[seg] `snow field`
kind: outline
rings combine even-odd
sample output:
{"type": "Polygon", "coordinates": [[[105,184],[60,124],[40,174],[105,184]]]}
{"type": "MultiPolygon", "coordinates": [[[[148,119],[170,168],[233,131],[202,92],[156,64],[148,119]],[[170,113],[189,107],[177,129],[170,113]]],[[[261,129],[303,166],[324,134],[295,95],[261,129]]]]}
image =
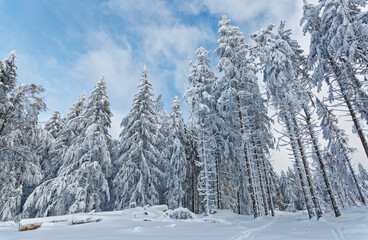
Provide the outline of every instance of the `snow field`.
{"type": "Polygon", "coordinates": [[[259,240],[270,239],[332,239],[368,239],[368,206],[362,206],[342,210],[342,216],[338,218],[333,217],[333,212],[328,212],[318,221],[314,219],[308,220],[306,212],[287,213],[277,211],[275,217],[264,217],[255,219],[251,216],[238,215],[226,210],[219,211],[215,214],[207,217],[202,215],[194,215],[192,219],[174,219],[169,217],[173,211],[169,210],[165,212],[159,209],[142,207],[120,211],[70,215],[33,219],[21,220],[23,224],[27,223],[42,222],[41,228],[35,230],[18,232],[18,224],[11,222],[0,222],[0,240],[9,240],[25,239],[34,240],[51,239],[55,240],[62,239],[87,239],[91,240],[104,239],[108,240],[123,239],[145,239],[162,240],[166,239],[191,240],[201,239],[222,240],[241,240],[255,239],[259,240]],[[87,218],[102,219],[100,222],[72,225],[69,219],[77,219],[82,220],[87,218]]]}

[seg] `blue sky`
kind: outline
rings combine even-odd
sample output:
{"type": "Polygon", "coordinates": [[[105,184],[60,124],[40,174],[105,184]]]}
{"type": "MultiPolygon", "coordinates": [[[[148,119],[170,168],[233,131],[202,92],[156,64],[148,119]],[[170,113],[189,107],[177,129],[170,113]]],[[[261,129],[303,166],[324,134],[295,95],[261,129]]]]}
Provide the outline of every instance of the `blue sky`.
{"type": "MultiPolygon", "coordinates": [[[[177,95],[181,97],[187,86],[188,65],[189,59],[195,60],[195,50],[202,46],[213,52],[216,46],[218,23],[224,13],[246,36],[270,23],[279,24],[280,20],[285,20],[304,49],[308,50],[308,37],[303,37],[299,23],[302,13],[302,0],[202,0],[184,1],[144,0],[139,1],[123,0],[0,0],[0,57],[4,59],[11,50],[17,50],[19,83],[38,83],[46,89],[44,95],[49,111],[40,115],[40,121],[46,121],[56,109],[64,115],[84,90],[89,95],[102,73],[106,78],[114,118],[111,133],[116,138],[120,131],[120,121],[130,110],[134,94],[136,93],[143,65],[147,65],[149,78],[156,94],[161,94],[167,111],[170,111],[172,98],[177,95]]],[[[286,151],[274,154],[276,169],[283,169],[290,164],[286,151]]],[[[215,68],[216,62],[215,55],[212,63],[215,68]]],[[[183,106],[185,113],[187,107],[183,106]]]]}
{"type": "MultiPolygon", "coordinates": [[[[149,75],[156,94],[161,93],[168,111],[174,95],[181,96],[187,85],[188,63],[189,59],[195,59],[195,50],[201,46],[211,51],[216,47],[218,22],[224,13],[247,35],[271,22],[278,22],[282,19],[293,18],[296,12],[301,13],[301,4],[294,0],[272,1],[242,1],[238,0],[221,2],[217,0],[207,1],[149,1],[107,0],[103,1],[91,0],[32,0],[0,0],[0,55],[3,59],[12,49],[17,51],[19,82],[35,82],[46,88],[45,97],[49,111],[42,115],[40,120],[45,121],[55,109],[65,114],[83,90],[89,93],[103,73],[106,77],[113,110],[117,119],[129,111],[132,98],[136,90],[143,64],[147,65],[149,75]],[[289,16],[281,17],[285,12],[289,16]]],[[[114,135],[117,130],[119,120],[114,119],[114,135]]]]}

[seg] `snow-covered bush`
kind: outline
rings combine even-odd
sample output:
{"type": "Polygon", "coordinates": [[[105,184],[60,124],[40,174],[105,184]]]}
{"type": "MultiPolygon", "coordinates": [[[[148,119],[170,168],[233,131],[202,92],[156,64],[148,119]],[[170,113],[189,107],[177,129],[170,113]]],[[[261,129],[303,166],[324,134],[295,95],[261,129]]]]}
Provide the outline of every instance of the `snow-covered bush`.
{"type": "Polygon", "coordinates": [[[191,219],[195,218],[196,215],[192,212],[186,208],[179,207],[179,208],[173,210],[169,210],[165,213],[171,218],[174,219],[191,219]]]}

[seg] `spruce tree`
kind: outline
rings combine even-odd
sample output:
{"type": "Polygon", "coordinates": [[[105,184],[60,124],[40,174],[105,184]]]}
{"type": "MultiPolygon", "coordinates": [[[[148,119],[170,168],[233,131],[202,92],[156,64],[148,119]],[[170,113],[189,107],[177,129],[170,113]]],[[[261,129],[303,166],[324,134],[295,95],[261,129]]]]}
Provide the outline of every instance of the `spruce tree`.
{"type": "Polygon", "coordinates": [[[169,160],[170,160],[169,165],[167,183],[167,192],[166,197],[169,208],[174,209],[182,206],[184,196],[183,185],[186,175],[186,165],[185,144],[184,140],[185,129],[184,122],[180,108],[180,99],[176,96],[173,101],[172,106],[170,117],[170,123],[169,128],[170,132],[169,139],[170,143],[169,160]]]}
{"type": "Polygon", "coordinates": [[[18,217],[22,210],[22,204],[29,193],[42,179],[43,175],[41,165],[42,160],[38,154],[39,152],[38,145],[42,140],[39,133],[41,128],[38,124],[38,113],[46,108],[41,95],[43,89],[33,84],[17,86],[16,59],[15,52],[11,52],[6,60],[0,60],[0,169],[0,187],[1,191],[0,204],[0,220],[11,220],[18,217]]]}
{"type": "Polygon", "coordinates": [[[363,89],[363,85],[357,76],[365,73],[367,64],[366,49],[368,42],[366,27],[368,22],[362,9],[366,6],[366,1],[349,1],[333,0],[331,1],[321,0],[317,5],[309,4],[305,1],[303,9],[304,13],[302,20],[304,33],[308,33],[311,35],[310,50],[308,58],[309,69],[313,70],[313,78],[320,87],[325,79],[330,88],[330,95],[337,93],[337,97],[343,100],[347,107],[350,115],[353,121],[355,132],[358,134],[368,159],[368,143],[362,127],[361,122],[357,113],[359,112],[364,120],[368,120],[366,100],[367,94],[363,89]]]}
{"type": "Polygon", "coordinates": [[[80,132],[75,138],[62,156],[63,160],[55,178],[46,181],[36,188],[28,198],[24,206],[24,214],[30,216],[42,216],[59,215],[80,212],[88,212],[93,210],[100,211],[108,208],[110,197],[110,190],[108,182],[112,172],[111,157],[112,139],[108,132],[110,126],[112,113],[111,114],[109,100],[106,89],[106,84],[103,77],[102,77],[89,97],[82,115],[79,119],[79,124],[81,124],[80,132]]]}
{"type": "Polygon", "coordinates": [[[216,140],[214,135],[212,117],[212,111],[214,104],[214,100],[212,92],[212,85],[216,78],[213,72],[210,70],[209,65],[208,51],[201,47],[195,52],[198,56],[198,60],[194,63],[190,69],[190,74],[188,78],[191,87],[187,89],[184,95],[189,105],[191,106],[196,118],[197,126],[197,144],[198,160],[197,164],[200,169],[200,171],[197,182],[198,193],[201,198],[201,202],[206,215],[212,214],[216,207],[217,195],[217,188],[216,184],[217,180],[216,161],[216,157],[215,153],[216,147],[216,140]]]}
{"type": "Polygon", "coordinates": [[[304,194],[305,201],[310,219],[316,213],[318,219],[322,214],[320,207],[316,198],[310,168],[307,160],[306,147],[302,137],[306,134],[300,126],[300,122],[298,121],[297,117],[303,106],[304,101],[299,99],[304,95],[299,95],[301,91],[297,64],[300,58],[299,47],[293,45],[297,45],[297,41],[291,41],[285,37],[285,34],[282,29],[276,34],[272,32],[274,25],[271,25],[266,28],[259,31],[251,35],[253,39],[257,43],[257,47],[263,67],[264,79],[266,86],[267,95],[278,112],[279,118],[279,122],[285,127],[285,136],[289,138],[289,142],[292,148],[293,153],[300,180],[304,194]],[[312,209],[311,200],[314,206],[314,212],[312,209]],[[304,188],[305,184],[309,187],[304,188]]]}
{"type": "Polygon", "coordinates": [[[120,146],[122,154],[116,162],[117,166],[119,170],[113,181],[115,199],[114,206],[115,209],[123,209],[128,207],[131,202],[135,202],[137,206],[143,206],[147,204],[154,205],[159,203],[160,198],[158,190],[160,186],[160,181],[165,175],[159,167],[161,163],[161,157],[157,147],[162,137],[159,131],[159,124],[157,114],[154,109],[154,103],[152,99],[152,86],[148,79],[146,66],[144,65],[141,80],[139,86],[139,90],[135,96],[132,108],[128,116],[123,119],[121,126],[124,127],[120,135],[120,146]]]}
{"type": "Polygon", "coordinates": [[[45,129],[47,131],[55,138],[56,138],[61,129],[62,122],[60,113],[59,111],[55,111],[50,119],[46,122],[45,129]]]}

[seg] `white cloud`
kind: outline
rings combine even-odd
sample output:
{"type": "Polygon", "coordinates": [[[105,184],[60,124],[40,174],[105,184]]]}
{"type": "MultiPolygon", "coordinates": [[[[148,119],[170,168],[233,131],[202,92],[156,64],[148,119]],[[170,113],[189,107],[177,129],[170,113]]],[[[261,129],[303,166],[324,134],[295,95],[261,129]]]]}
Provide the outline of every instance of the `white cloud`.
{"type": "Polygon", "coordinates": [[[76,60],[74,68],[70,69],[70,75],[82,83],[86,89],[92,89],[99,79],[101,75],[104,75],[107,83],[107,90],[111,100],[112,105],[116,111],[112,111],[115,114],[112,120],[112,125],[111,134],[115,137],[117,137],[120,131],[120,122],[122,118],[122,113],[128,113],[131,106],[133,97],[137,90],[137,86],[139,83],[141,67],[134,61],[130,45],[123,40],[125,48],[119,45],[108,35],[102,31],[100,32],[92,33],[88,36],[90,49],[76,60]]]}
{"type": "MultiPolygon", "coordinates": [[[[201,25],[189,25],[182,23],[176,15],[178,9],[173,9],[171,5],[164,1],[150,1],[148,0],[135,2],[120,0],[112,0],[106,4],[111,11],[115,12],[125,21],[129,21],[134,27],[134,31],[139,37],[142,42],[141,49],[143,59],[140,60],[146,63],[149,71],[150,78],[157,92],[164,93],[170,91],[168,88],[168,81],[174,81],[174,85],[177,91],[183,92],[187,85],[187,74],[188,60],[195,57],[195,51],[206,41],[211,39],[215,41],[216,37],[213,31],[208,27],[201,25]],[[167,78],[173,78],[172,80],[167,78]]],[[[177,4],[185,5],[181,1],[177,4]]]]}
{"type": "MultiPolygon", "coordinates": [[[[286,27],[293,30],[293,37],[298,40],[304,50],[307,51],[309,46],[309,36],[303,36],[302,29],[300,26],[300,21],[303,13],[302,9],[303,1],[299,0],[260,0],[256,1],[252,0],[229,0],[225,1],[219,0],[205,0],[203,1],[196,1],[196,7],[191,7],[193,13],[206,9],[212,14],[219,16],[225,15],[235,22],[245,34],[248,35],[252,32],[264,27],[271,23],[277,26],[279,25],[281,21],[286,21],[286,27]]],[[[311,3],[316,3],[316,0],[310,0],[311,3]]]]}
{"type": "Polygon", "coordinates": [[[153,65],[167,62],[169,64],[174,66],[174,76],[175,86],[178,91],[183,92],[187,85],[187,81],[186,77],[188,73],[188,61],[190,58],[194,58],[196,49],[200,47],[203,42],[210,39],[213,34],[209,29],[207,29],[195,26],[187,26],[179,24],[177,25],[153,28],[145,28],[144,31],[146,35],[143,46],[148,61],[153,65]]]}
{"type": "Polygon", "coordinates": [[[89,37],[91,46],[90,50],[79,57],[76,61],[75,66],[71,71],[71,75],[83,82],[90,88],[95,85],[90,82],[97,82],[102,74],[105,76],[110,96],[114,99],[125,103],[130,100],[136,91],[136,87],[139,83],[140,71],[140,66],[137,66],[134,62],[131,49],[128,43],[124,44],[128,47],[125,48],[119,45],[115,42],[104,32],[91,33],[89,37]]]}

